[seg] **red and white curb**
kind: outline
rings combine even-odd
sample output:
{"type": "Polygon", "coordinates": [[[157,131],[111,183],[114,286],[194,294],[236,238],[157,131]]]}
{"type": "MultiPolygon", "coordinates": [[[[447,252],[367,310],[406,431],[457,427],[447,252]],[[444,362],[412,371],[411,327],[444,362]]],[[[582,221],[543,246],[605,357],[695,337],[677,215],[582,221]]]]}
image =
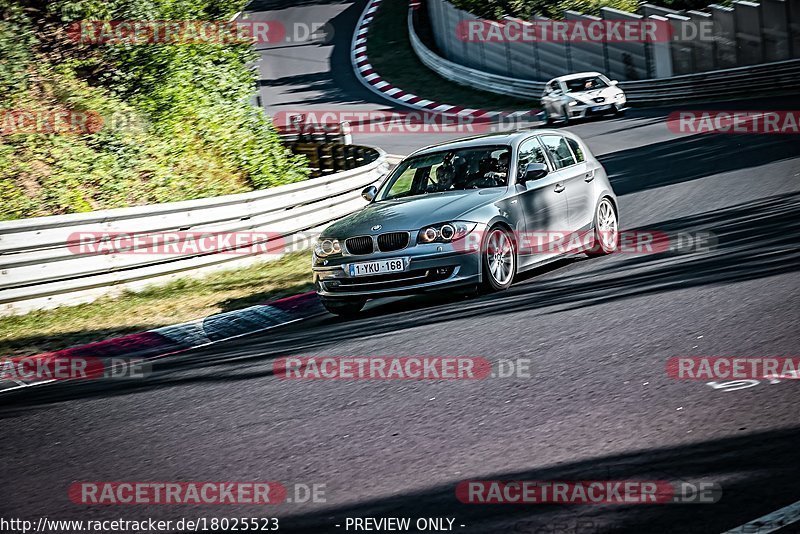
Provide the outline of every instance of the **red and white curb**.
{"type": "MultiPolygon", "coordinates": [[[[517,111],[513,112],[474,109],[428,100],[394,86],[382,78],[369,62],[367,46],[367,38],[370,24],[374,20],[374,15],[379,8],[382,0],[370,0],[367,4],[358,21],[351,43],[351,62],[357,78],[370,90],[382,97],[400,105],[429,112],[468,117],[476,119],[490,119],[496,117],[513,118],[534,117],[540,110],[517,111]]],[[[409,9],[414,9],[419,7],[412,1],[409,9]]]]}
{"type": "MultiPolygon", "coordinates": [[[[207,346],[302,320],[323,313],[323,309],[315,293],[311,292],[288,297],[264,304],[214,315],[195,321],[165,327],[62,350],[21,358],[11,358],[11,360],[42,360],[42,363],[84,358],[101,360],[122,359],[135,359],[139,361],[149,361],[181,353],[191,349],[207,346]]],[[[66,380],[47,379],[41,380],[0,379],[0,394],[34,386],[38,386],[66,380]]]]}

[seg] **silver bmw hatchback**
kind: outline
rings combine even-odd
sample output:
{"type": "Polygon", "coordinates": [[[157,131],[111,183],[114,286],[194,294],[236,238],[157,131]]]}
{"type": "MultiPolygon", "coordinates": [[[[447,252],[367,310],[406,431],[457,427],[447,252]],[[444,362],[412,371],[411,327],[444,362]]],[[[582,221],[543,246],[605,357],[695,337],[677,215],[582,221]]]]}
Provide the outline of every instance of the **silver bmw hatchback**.
{"type": "Polygon", "coordinates": [[[619,236],[618,202],[604,169],[582,140],[570,132],[557,130],[530,130],[476,137],[423,148],[404,159],[377,187],[371,185],[361,193],[370,203],[359,211],[329,226],[315,244],[312,263],[315,288],[326,310],[342,316],[360,312],[368,299],[462,287],[497,291],[509,288],[516,274],[575,252],[584,252],[591,255],[607,254],[617,249],[619,236]]]}

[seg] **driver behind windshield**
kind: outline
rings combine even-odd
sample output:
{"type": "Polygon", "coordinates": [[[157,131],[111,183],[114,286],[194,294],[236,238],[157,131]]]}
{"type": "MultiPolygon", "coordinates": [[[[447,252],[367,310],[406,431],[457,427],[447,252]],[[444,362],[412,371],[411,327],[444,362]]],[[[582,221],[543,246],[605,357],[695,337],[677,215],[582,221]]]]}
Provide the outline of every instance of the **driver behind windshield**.
{"type": "Polygon", "coordinates": [[[392,174],[390,180],[385,183],[378,195],[377,201],[408,197],[417,195],[469,189],[495,187],[506,185],[510,155],[510,148],[502,146],[467,148],[438,153],[424,154],[405,160],[392,174]]]}
{"type": "Polygon", "coordinates": [[[466,162],[463,157],[457,156],[454,152],[450,152],[444,158],[441,165],[436,170],[436,183],[432,185],[429,189],[435,191],[445,191],[453,188],[458,189],[463,188],[463,184],[466,173],[466,162]]]}

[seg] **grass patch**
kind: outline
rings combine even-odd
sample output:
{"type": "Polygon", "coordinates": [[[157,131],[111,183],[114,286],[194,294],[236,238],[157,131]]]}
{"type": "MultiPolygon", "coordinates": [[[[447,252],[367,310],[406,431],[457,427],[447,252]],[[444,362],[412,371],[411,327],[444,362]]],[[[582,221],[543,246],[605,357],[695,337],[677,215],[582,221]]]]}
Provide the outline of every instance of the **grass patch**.
{"type": "Polygon", "coordinates": [[[477,109],[512,110],[526,110],[538,107],[538,101],[534,101],[509,97],[480,91],[450,82],[441,77],[427,67],[418,59],[411,46],[407,25],[408,0],[384,0],[375,14],[368,33],[367,48],[370,62],[381,77],[393,85],[425,99],[477,109]]]}
{"type": "Polygon", "coordinates": [[[309,251],[285,255],[280,259],[235,270],[218,271],[201,278],[176,280],[166,285],[154,286],[139,292],[127,292],[119,297],[105,298],[86,304],[32,312],[25,315],[0,318],[0,357],[30,355],[69,347],[201,318],[217,313],[243,308],[285,296],[307,291],[312,288],[309,251]]]}

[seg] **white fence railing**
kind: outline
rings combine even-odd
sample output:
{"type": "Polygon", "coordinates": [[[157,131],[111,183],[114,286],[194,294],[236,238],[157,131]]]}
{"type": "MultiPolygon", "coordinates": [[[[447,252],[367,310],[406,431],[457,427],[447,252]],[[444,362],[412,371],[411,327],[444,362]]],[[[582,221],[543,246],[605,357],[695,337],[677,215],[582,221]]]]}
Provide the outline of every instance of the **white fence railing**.
{"type": "Polygon", "coordinates": [[[367,202],[359,195],[362,189],[379,181],[389,168],[385,153],[377,149],[373,161],[361,167],[324,177],[248,193],[172,203],[0,222],[0,315],[18,314],[33,310],[92,301],[100,296],[119,293],[126,289],[133,290],[181,276],[225,268],[233,268],[280,255],[283,251],[305,249],[315,234],[330,223],[363,207],[367,202]],[[81,247],[77,236],[90,234],[133,235],[143,238],[171,232],[185,232],[190,235],[240,233],[266,236],[260,253],[251,241],[247,249],[203,251],[201,247],[187,247],[191,252],[166,253],[162,250],[120,251],[111,247],[81,247]]]}
{"type": "MultiPolygon", "coordinates": [[[[785,61],[663,78],[620,82],[619,86],[625,91],[628,102],[635,104],[646,104],[676,103],[705,99],[731,99],[743,96],[768,93],[774,91],[800,91],[800,58],[785,61]]],[[[504,95],[538,100],[542,94],[545,82],[507,77],[479,70],[445,59],[428,48],[415,32],[413,13],[410,9],[408,17],[408,28],[412,48],[422,63],[444,78],[459,84],[481,90],[504,95]]]]}

